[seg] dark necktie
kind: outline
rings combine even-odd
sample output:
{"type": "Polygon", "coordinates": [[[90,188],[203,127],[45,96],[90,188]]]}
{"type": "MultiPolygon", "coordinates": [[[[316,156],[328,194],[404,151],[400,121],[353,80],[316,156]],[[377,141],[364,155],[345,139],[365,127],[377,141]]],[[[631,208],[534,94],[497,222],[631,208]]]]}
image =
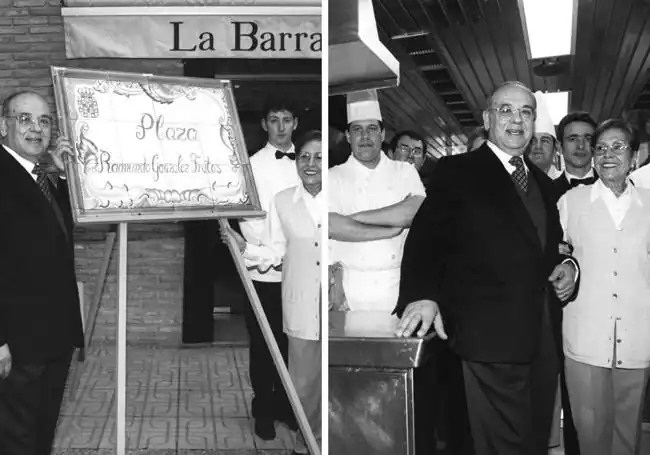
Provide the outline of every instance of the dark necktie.
{"type": "Polygon", "coordinates": [[[69,234],[66,227],[62,212],[56,200],[52,191],[54,184],[51,180],[47,172],[37,163],[32,171],[37,177],[36,182],[39,188],[50,204],[58,221],[66,235],[66,239],[70,240],[68,236],[69,234]]]}
{"type": "Polygon", "coordinates": [[[44,195],[47,199],[52,205],[56,203],[53,196],[50,180],[45,170],[37,163],[31,172],[37,176],[36,182],[39,188],[44,195]]]}
{"type": "Polygon", "coordinates": [[[276,159],[281,159],[286,156],[287,157],[291,160],[295,160],[296,156],[295,153],[289,152],[286,153],[279,150],[276,150],[275,155],[276,159]]]}
{"type": "Polygon", "coordinates": [[[594,183],[595,183],[595,177],[586,177],[588,178],[578,179],[571,179],[569,183],[570,183],[570,187],[573,188],[579,185],[590,185],[594,183]]]}
{"type": "Polygon", "coordinates": [[[528,181],[522,157],[513,157],[509,159],[509,163],[515,167],[514,172],[510,175],[514,183],[517,184],[522,191],[527,192],[528,186],[528,181]]]}

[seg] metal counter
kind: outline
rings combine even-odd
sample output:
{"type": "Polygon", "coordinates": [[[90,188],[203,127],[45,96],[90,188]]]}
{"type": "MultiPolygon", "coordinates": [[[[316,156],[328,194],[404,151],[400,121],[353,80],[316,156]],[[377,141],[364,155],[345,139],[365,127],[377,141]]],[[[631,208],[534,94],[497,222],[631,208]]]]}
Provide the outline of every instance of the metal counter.
{"type": "Polygon", "coordinates": [[[414,396],[413,371],[431,357],[427,345],[434,335],[428,335],[423,338],[398,338],[393,335],[398,319],[384,312],[329,312],[329,452],[338,455],[414,455],[414,396]]]}

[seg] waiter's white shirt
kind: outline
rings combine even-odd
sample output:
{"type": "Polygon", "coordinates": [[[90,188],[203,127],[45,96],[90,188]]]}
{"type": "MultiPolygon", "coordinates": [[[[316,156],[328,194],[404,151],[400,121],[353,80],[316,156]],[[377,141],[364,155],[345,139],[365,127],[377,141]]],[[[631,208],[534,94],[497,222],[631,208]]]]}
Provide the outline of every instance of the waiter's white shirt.
{"type": "MultiPolygon", "coordinates": [[[[329,241],[331,263],[339,262],[343,264],[343,286],[349,308],[354,311],[385,311],[392,312],[396,304],[399,290],[400,269],[404,244],[408,232],[406,228],[403,232],[393,238],[366,242],[342,242],[333,240],[329,241]]],[[[328,203],[330,212],[348,215],[362,211],[378,209],[400,202],[408,195],[427,196],[416,168],[409,163],[390,160],[385,154],[381,153],[379,162],[376,168],[370,170],[351,155],[346,162],[329,170],[328,203]]]]}
{"type": "MultiPolygon", "coordinates": [[[[251,168],[256,185],[261,207],[268,214],[271,206],[271,202],[277,193],[292,186],[302,185],[297,173],[295,161],[285,157],[276,160],[275,153],[279,149],[269,143],[250,158],[251,168]]],[[[265,229],[265,219],[251,219],[240,223],[241,230],[247,242],[252,245],[259,245],[263,243],[262,237],[265,229]]],[[[252,280],[263,282],[281,282],[281,271],[271,268],[265,274],[255,268],[249,271],[252,280]]],[[[286,152],[294,152],[294,146],[286,152]]]]}

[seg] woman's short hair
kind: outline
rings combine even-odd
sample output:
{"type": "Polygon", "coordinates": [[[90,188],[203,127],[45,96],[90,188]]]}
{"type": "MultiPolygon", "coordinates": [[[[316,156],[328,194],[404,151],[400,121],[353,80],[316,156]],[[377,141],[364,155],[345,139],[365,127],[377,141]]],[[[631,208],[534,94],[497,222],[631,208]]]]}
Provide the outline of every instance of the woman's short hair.
{"type": "Polygon", "coordinates": [[[625,133],[628,142],[632,151],[637,152],[640,144],[636,132],[632,129],[629,126],[623,119],[613,118],[604,121],[598,125],[592,137],[592,147],[595,147],[599,139],[606,131],[614,129],[619,130],[625,133]]]}
{"type": "Polygon", "coordinates": [[[322,142],[322,134],[321,130],[309,130],[303,134],[296,140],[295,145],[295,152],[297,157],[300,154],[304,146],[311,142],[315,141],[322,142]]]}

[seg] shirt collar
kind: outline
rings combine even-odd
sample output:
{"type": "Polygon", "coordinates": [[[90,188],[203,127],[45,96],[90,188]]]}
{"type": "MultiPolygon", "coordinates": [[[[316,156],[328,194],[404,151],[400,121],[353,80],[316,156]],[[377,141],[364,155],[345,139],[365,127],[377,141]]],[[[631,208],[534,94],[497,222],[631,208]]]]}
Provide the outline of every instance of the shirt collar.
{"type": "MultiPolygon", "coordinates": [[[[264,146],[262,150],[267,151],[269,155],[273,155],[274,159],[275,157],[275,152],[279,150],[282,151],[277,147],[276,147],[269,142],[267,142],[265,146],[264,146]]],[[[291,147],[285,152],[282,153],[295,153],[295,145],[292,143],[291,147]]]]}
{"type": "Polygon", "coordinates": [[[380,158],[379,162],[375,168],[371,169],[366,166],[356,159],[352,153],[350,155],[347,161],[350,167],[358,172],[362,172],[366,175],[371,173],[380,169],[385,165],[385,161],[389,159],[383,151],[380,151],[380,158]]]}
{"type": "Polygon", "coordinates": [[[579,177],[569,173],[568,170],[565,169],[564,175],[568,182],[570,182],[575,179],[578,180],[582,180],[588,178],[593,178],[594,176],[594,171],[593,166],[583,177],[579,177]]]}
{"type": "Polygon", "coordinates": [[[2,145],[12,157],[31,175],[33,175],[32,172],[34,168],[35,164],[19,155],[13,150],[6,145],[2,145]]]}
{"type": "MultiPolygon", "coordinates": [[[[486,143],[496,156],[500,160],[507,171],[511,173],[516,169],[509,161],[513,156],[503,151],[497,146],[488,140],[486,143]]],[[[524,164],[524,168],[528,173],[528,167],[523,159],[523,154],[521,157],[524,164]]]]}
{"type": "Polygon", "coordinates": [[[296,190],[294,193],[293,202],[296,202],[301,199],[312,199],[318,201],[320,201],[322,197],[321,196],[323,192],[322,190],[315,196],[311,195],[304,187],[302,183],[296,186],[296,190]]]}
{"type": "MultiPolygon", "coordinates": [[[[614,195],[605,185],[599,178],[591,187],[591,202],[595,201],[599,198],[603,199],[609,195],[614,195]]],[[[638,203],[639,205],[643,205],[642,200],[636,188],[629,178],[626,178],[627,184],[626,189],[619,199],[627,196],[631,197],[631,200],[638,203]]]]}

